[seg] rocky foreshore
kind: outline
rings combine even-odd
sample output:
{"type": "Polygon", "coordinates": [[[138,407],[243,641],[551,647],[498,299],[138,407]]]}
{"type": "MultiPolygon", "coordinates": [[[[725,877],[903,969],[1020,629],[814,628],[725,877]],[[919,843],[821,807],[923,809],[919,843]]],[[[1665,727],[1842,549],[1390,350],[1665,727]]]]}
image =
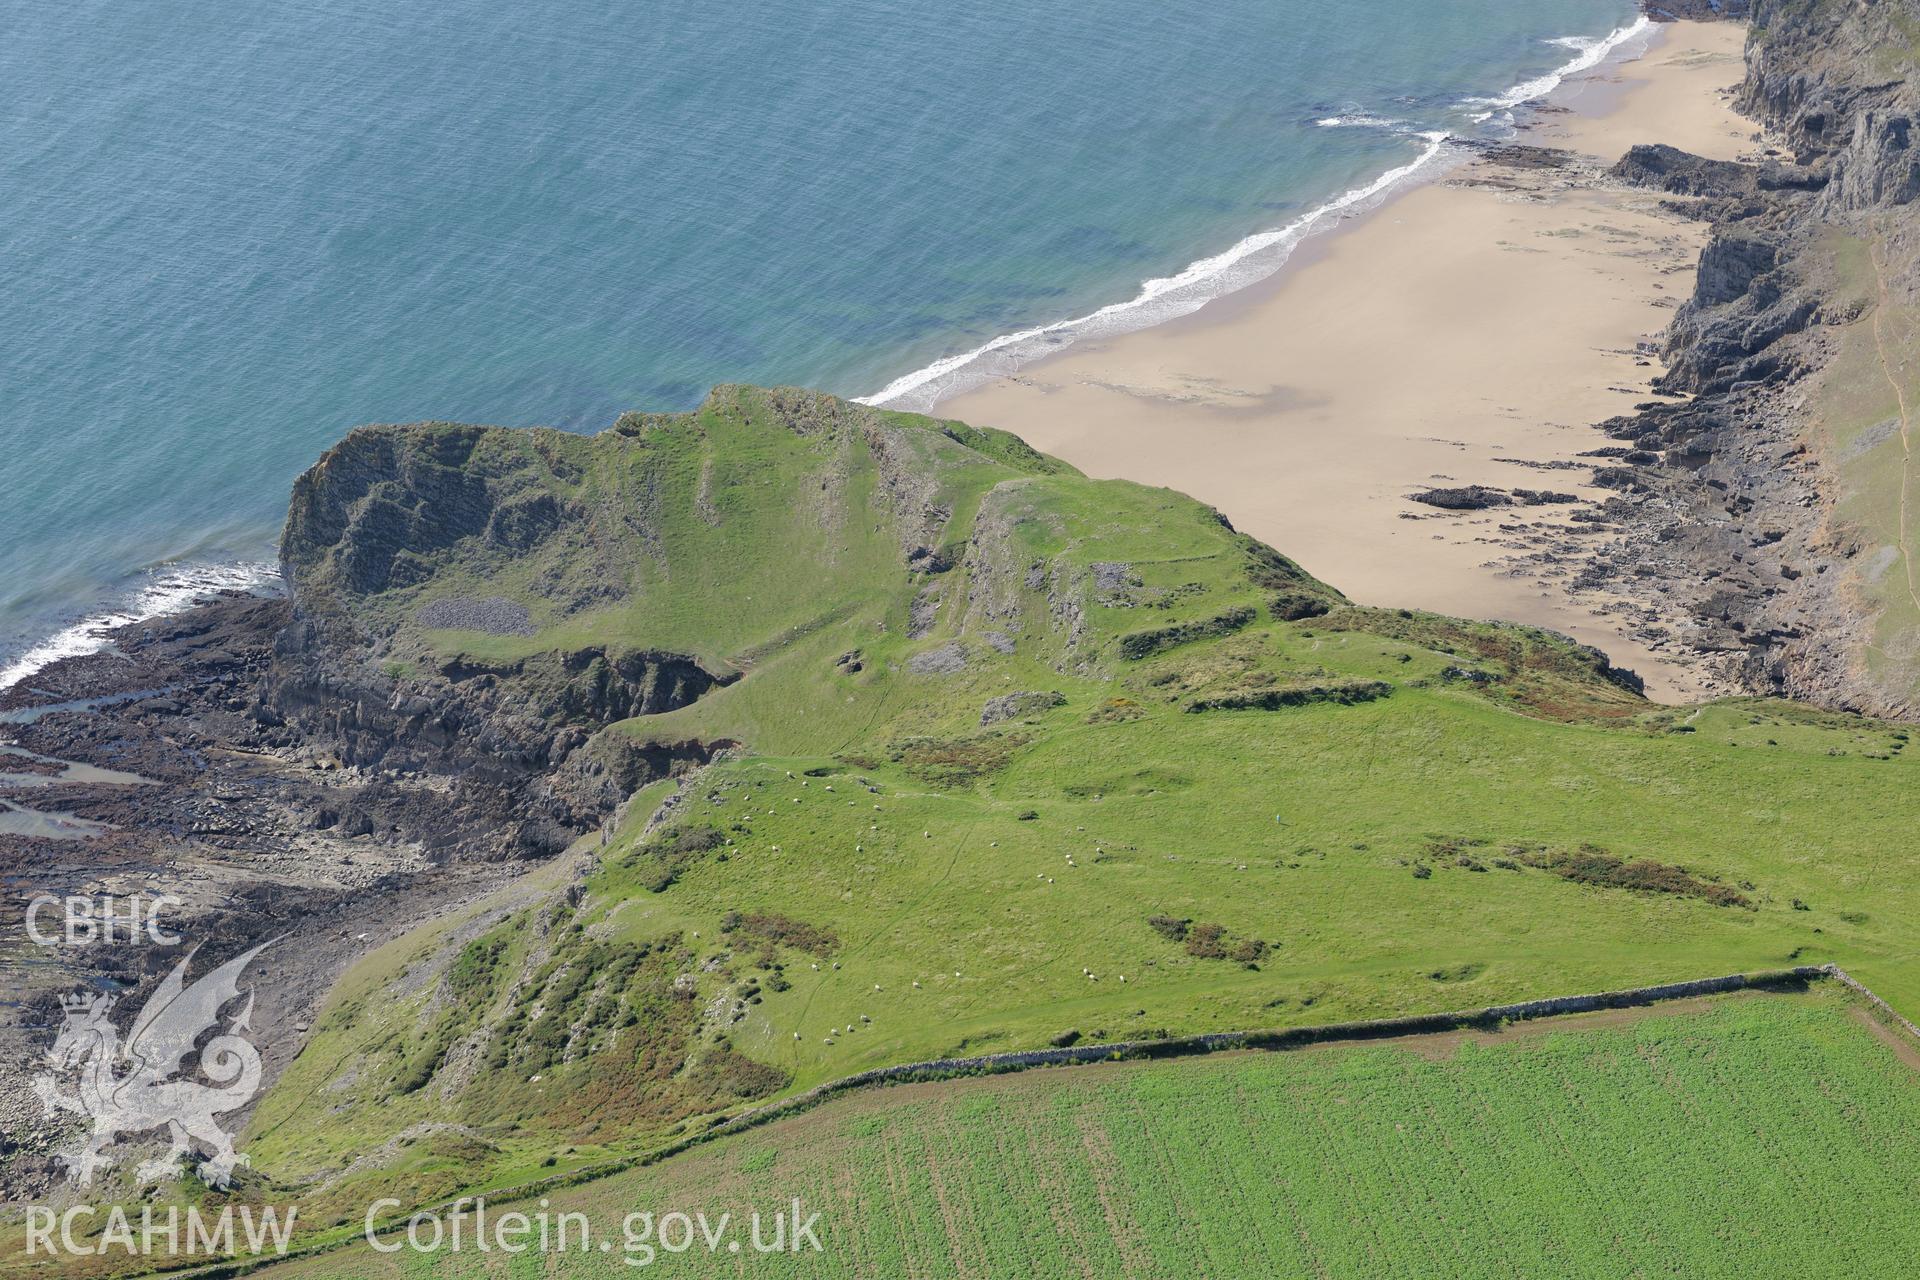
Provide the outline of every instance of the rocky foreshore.
{"type": "MultiPolygon", "coordinates": [[[[1911,203],[1920,191],[1920,156],[1911,139],[1920,89],[1886,57],[1920,22],[1920,5],[1901,0],[1872,5],[1755,0],[1739,106],[1763,131],[1756,155],[1748,162],[1706,161],[1668,147],[1637,147],[1613,168],[1614,178],[1671,196],[1674,211],[1712,223],[1691,298],[1679,309],[1664,343],[1669,370],[1655,385],[1662,398],[1602,425],[1620,452],[1595,478],[1617,492],[1604,513],[1622,533],[1590,551],[1575,587],[1622,592],[1690,625],[1665,639],[1690,652],[1730,687],[1893,716],[1917,713],[1910,665],[1870,660],[1880,602],[1872,585],[1908,556],[1904,503],[1883,546],[1847,514],[1849,449],[1823,430],[1836,389],[1823,379],[1872,378],[1873,370],[1835,370],[1846,330],[1872,309],[1910,305],[1920,274],[1920,226],[1911,203]]],[[[1878,433],[1906,434],[1905,408],[1878,433]]],[[[1904,362],[1885,371],[1889,380],[1904,380],[1904,362]]]]}
{"type": "MultiPolygon", "coordinates": [[[[362,666],[357,649],[316,640],[321,624],[286,599],[230,594],[182,614],[124,628],[105,651],[56,663],[0,695],[0,798],[14,821],[0,837],[0,863],[11,887],[4,964],[11,996],[0,1032],[0,1122],[0,1185],[20,1196],[45,1192],[60,1176],[51,1154],[61,1122],[47,1117],[28,1086],[63,996],[79,987],[139,998],[192,946],[204,948],[195,968],[272,940],[257,966],[253,1023],[270,1080],[298,1052],[325,995],[354,960],[429,918],[493,890],[596,830],[640,784],[711,755],[705,744],[649,744],[591,733],[613,719],[689,696],[713,683],[642,654],[614,660],[614,678],[570,683],[566,667],[591,665],[591,653],[504,668],[423,673],[404,682],[362,666]],[[164,921],[182,945],[41,945],[26,939],[25,905],[38,897],[180,898],[164,921]]],[[[58,932],[57,911],[39,923],[58,932]]]]}

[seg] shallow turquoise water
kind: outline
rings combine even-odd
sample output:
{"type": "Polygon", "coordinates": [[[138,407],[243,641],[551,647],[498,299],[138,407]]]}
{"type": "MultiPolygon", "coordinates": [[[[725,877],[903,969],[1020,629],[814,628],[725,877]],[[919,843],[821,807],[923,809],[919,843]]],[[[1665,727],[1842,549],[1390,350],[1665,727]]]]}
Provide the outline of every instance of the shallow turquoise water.
{"type": "Polygon", "coordinates": [[[1632,21],[1631,0],[1383,0],[1365,5],[1284,0],[1110,0],[1069,7],[980,0],[966,7],[865,0],[729,5],[373,0],[207,6],[7,0],[0,54],[0,345],[0,668],[59,623],[143,588],[151,566],[267,558],[290,479],[354,423],[434,417],[595,430],[625,408],[687,408],[717,381],[793,382],[856,395],[1009,331],[1087,313],[1420,156],[1419,129],[1471,130],[1488,97],[1566,63],[1575,51],[1553,37],[1599,37],[1632,21]],[[1363,114],[1394,125],[1322,128],[1316,121],[1363,114]]]}

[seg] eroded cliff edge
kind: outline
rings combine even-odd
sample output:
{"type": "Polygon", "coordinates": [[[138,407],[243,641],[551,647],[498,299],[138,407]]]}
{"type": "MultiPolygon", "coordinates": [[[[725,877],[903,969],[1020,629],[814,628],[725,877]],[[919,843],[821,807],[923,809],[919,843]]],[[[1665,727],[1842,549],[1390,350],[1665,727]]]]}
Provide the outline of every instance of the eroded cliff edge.
{"type": "Polygon", "coordinates": [[[1598,479],[1618,492],[1608,513],[1632,531],[1593,557],[1585,581],[1635,593],[1692,623],[1680,642],[1734,686],[1881,714],[1912,717],[1920,705],[1920,491],[1911,477],[1920,386],[1914,361],[1920,258],[1920,153],[1913,133],[1920,106],[1920,4],[1913,0],[1755,0],[1738,104],[1762,128],[1760,153],[1752,164],[1706,161],[1663,147],[1636,147],[1614,170],[1622,179],[1672,194],[1675,208],[1714,223],[1692,294],[1666,335],[1667,374],[1656,386],[1668,399],[1604,424],[1619,453],[1598,479]]]}

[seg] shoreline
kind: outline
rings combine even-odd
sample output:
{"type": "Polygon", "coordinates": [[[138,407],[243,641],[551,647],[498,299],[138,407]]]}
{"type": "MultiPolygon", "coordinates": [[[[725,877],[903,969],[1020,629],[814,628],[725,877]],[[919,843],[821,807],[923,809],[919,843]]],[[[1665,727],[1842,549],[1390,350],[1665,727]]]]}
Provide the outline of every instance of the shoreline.
{"type": "Polygon", "coordinates": [[[138,585],[127,585],[114,601],[47,631],[0,662],[0,693],[12,688],[59,661],[99,652],[112,645],[112,633],[119,628],[158,619],[182,612],[226,592],[272,594],[280,589],[279,565],[255,560],[192,560],[159,566],[144,573],[138,585]]]}
{"type": "Polygon", "coordinates": [[[1601,508],[1611,492],[1593,482],[1603,422],[1648,399],[1661,366],[1651,348],[1690,288],[1707,226],[1661,208],[1657,196],[1610,181],[1604,173],[1633,143],[1664,142],[1717,159],[1746,151],[1754,126],[1733,114],[1725,90],[1741,78],[1744,23],[1658,23],[1639,57],[1569,77],[1526,114],[1513,145],[1481,146],[1437,182],[1410,185],[1300,245],[1281,271],[1181,317],[1106,339],[1087,340],[935,404],[934,413],[1011,431],[1095,476],[1131,479],[1189,492],[1359,601],[1544,626],[1598,647],[1643,677],[1656,700],[1686,701],[1726,690],[1681,652],[1686,625],[1578,575],[1576,563],[1617,530],[1601,508]],[[1416,491],[1474,487],[1542,495],[1475,510],[1443,510],[1408,501],[1416,491]]]}
{"type": "MultiPolygon", "coordinates": [[[[984,352],[1012,348],[1016,372],[1052,357],[1021,350],[1037,337],[1059,355],[1130,333],[1174,326],[1280,279],[1329,236],[1462,164],[1458,134],[1395,130],[1424,145],[1417,156],[1370,181],[1317,204],[1283,227],[1253,233],[1220,253],[1196,260],[1172,276],[1143,282],[1139,296],[1079,316],[996,337],[980,347],[912,371],[859,401],[930,413],[955,391],[928,398],[923,386],[930,370],[973,364],[984,352]],[[1128,316],[1107,332],[1078,336],[1090,323],[1118,313],[1128,316]],[[911,403],[889,403],[889,392],[909,382],[911,403]]],[[[0,639],[0,691],[19,684],[56,661],[98,651],[113,628],[173,615],[226,591],[276,591],[278,566],[250,555],[227,559],[182,558],[126,575],[117,587],[84,607],[53,613],[0,639]]],[[[1485,116],[1531,108],[1645,40],[1656,39],[1661,25],[1642,16],[1601,36],[1557,39],[1573,56],[1551,70],[1484,98],[1463,98],[1457,106],[1485,106],[1485,116]]],[[[996,376],[979,371],[964,383],[968,391],[996,376]]]]}
{"type": "MultiPolygon", "coordinates": [[[[897,377],[875,392],[851,398],[857,403],[928,414],[943,401],[1067,351],[1080,344],[1171,324],[1219,301],[1255,287],[1283,272],[1303,245],[1434,177],[1426,172],[1437,159],[1446,167],[1448,145],[1485,142],[1441,129],[1394,128],[1406,121],[1332,117],[1318,122],[1323,127],[1374,127],[1425,143],[1421,154],[1359,186],[1334,194],[1283,226],[1250,233],[1221,252],[1195,259],[1173,275],[1143,280],[1134,297],[1105,305],[1087,313],[1000,334],[969,350],[937,359],[897,377]]],[[[1642,12],[1634,21],[1598,37],[1569,36],[1547,42],[1575,51],[1573,57],[1551,70],[1486,97],[1469,96],[1454,103],[1454,110],[1485,107],[1470,119],[1475,127],[1496,116],[1535,107],[1578,77],[1606,68],[1626,49],[1635,58],[1657,37],[1661,24],[1642,12]]]]}

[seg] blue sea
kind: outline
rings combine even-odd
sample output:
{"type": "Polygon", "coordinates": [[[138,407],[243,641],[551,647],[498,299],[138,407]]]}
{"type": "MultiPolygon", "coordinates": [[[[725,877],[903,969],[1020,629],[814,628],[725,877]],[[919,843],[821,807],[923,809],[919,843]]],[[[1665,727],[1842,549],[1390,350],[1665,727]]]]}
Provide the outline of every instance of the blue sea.
{"type": "Polygon", "coordinates": [[[1062,340],[1163,319],[1274,269],[1301,234],[1433,164],[1439,136],[1495,132],[1567,70],[1596,61],[1637,24],[1632,0],[1097,0],[1075,5],[859,0],[718,4],[532,0],[262,0],[242,5],[4,0],[0,87],[0,686],[91,643],[101,624],[174,608],[205,589],[262,578],[292,477],[356,423],[431,418],[597,430],[626,408],[687,409],[715,382],[799,383],[911,407],[1062,340]]]}

